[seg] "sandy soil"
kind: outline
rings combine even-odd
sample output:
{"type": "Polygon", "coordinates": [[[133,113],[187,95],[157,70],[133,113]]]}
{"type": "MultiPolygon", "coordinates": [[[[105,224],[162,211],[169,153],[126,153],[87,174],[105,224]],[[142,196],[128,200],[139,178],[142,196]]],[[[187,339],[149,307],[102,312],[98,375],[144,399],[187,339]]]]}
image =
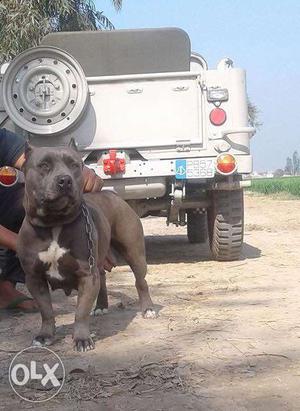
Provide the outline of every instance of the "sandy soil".
{"type": "Polygon", "coordinates": [[[0,410],[29,409],[58,410],[153,410],[157,411],[208,410],[234,411],[251,410],[271,411],[300,410],[300,233],[300,201],[282,201],[256,196],[246,196],[246,224],[243,257],[240,261],[224,263],[211,261],[207,245],[191,245],[187,242],[185,228],[166,227],[164,220],[151,218],[144,221],[149,267],[148,279],[159,316],[157,320],[145,320],[140,317],[132,274],[126,266],[120,267],[108,276],[110,311],[106,316],[93,318],[91,326],[96,342],[96,350],[85,354],[72,352],[71,335],[76,296],[67,297],[59,292],[53,294],[58,326],[57,340],[52,349],[60,355],[66,367],[67,380],[60,394],[52,400],[40,406],[22,401],[12,392],[8,382],[8,366],[14,353],[30,345],[32,334],[38,330],[39,314],[9,315],[1,313],[0,358],[0,410]]]}

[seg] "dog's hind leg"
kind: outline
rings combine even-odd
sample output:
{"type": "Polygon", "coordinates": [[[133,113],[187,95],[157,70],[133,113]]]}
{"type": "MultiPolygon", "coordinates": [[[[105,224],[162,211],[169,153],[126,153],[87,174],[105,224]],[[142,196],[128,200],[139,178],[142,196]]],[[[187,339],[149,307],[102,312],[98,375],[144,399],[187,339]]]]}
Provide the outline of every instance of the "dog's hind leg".
{"type": "Polygon", "coordinates": [[[135,284],[139,297],[143,318],[155,318],[156,316],[151,298],[149,292],[148,284],[145,278],[147,271],[147,265],[145,253],[145,246],[143,228],[140,220],[134,211],[125,203],[120,203],[115,223],[112,228],[112,245],[122,256],[131,268],[135,276],[135,284]]]}
{"type": "Polygon", "coordinates": [[[123,243],[118,245],[116,243],[116,248],[120,253],[131,268],[134,274],[135,278],[135,284],[139,298],[140,303],[143,317],[146,318],[156,318],[156,314],[154,308],[153,303],[150,296],[149,289],[147,282],[145,278],[147,273],[147,264],[145,254],[144,238],[141,236],[129,247],[123,243]]]}
{"type": "Polygon", "coordinates": [[[105,314],[108,312],[108,300],[106,282],[106,274],[104,269],[100,269],[100,290],[97,299],[96,305],[94,309],[92,310],[91,315],[93,316],[97,316],[105,314]]]}
{"type": "Polygon", "coordinates": [[[152,318],[150,319],[156,318],[156,314],[154,308],[153,303],[150,296],[149,289],[147,282],[145,278],[147,271],[147,265],[146,260],[144,255],[135,256],[132,259],[132,255],[128,255],[126,259],[132,270],[135,276],[135,284],[138,294],[142,312],[143,318],[152,318]]]}

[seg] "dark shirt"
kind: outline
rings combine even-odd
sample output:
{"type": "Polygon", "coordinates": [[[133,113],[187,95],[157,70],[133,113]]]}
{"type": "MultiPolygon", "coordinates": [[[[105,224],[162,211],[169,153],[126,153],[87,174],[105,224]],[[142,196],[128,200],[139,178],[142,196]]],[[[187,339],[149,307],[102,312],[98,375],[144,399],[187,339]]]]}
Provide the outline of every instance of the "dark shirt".
{"type": "MultiPolygon", "coordinates": [[[[23,138],[3,128],[0,131],[0,167],[5,166],[13,166],[18,159],[24,151],[25,141],[23,138]]],[[[16,203],[16,195],[19,194],[21,184],[18,183],[12,187],[4,187],[0,185],[0,224],[5,226],[8,219],[8,214],[15,213],[13,214],[20,214],[20,212],[16,213],[15,211],[16,203]]],[[[15,215],[15,219],[19,218],[17,215],[15,215]]]]}
{"type": "Polygon", "coordinates": [[[18,159],[24,151],[25,140],[21,137],[3,128],[4,129],[0,129],[0,167],[5,166],[13,166],[18,159]]]}

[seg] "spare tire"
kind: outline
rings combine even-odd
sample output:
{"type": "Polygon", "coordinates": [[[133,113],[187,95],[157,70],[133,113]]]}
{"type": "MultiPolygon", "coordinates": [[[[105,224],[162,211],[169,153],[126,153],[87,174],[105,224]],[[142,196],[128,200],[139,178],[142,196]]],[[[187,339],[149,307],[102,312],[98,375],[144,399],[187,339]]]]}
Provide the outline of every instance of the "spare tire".
{"type": "Polygon", "coordinates": [[[3,79],[3,100],[5,109],[11,120],[22,129],[34,134],[47,135],[60,133],[70,128],[84,114],[88,101],[88,87],[84,72],[78,62],[69,53],[54,47],[36,47],[27,50],[16,57],[8,66],[3,79]]]}

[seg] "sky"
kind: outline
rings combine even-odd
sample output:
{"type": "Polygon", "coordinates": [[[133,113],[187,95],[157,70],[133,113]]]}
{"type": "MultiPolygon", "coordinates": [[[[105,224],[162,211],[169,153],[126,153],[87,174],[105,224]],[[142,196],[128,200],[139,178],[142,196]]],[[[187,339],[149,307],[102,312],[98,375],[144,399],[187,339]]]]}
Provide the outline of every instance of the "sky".
{"type": "Polygon", "coordinates": [[[254,170],[260,171],[284,168],[287,156],[291,156],[296,149],[300,153],[300,0],[213,0],[123,0],[122,10],[117,13],[109,0],[95,0],[96,7],[109,17],[117,29],[168,27],[179,27],[185,30],[190,37],[193,50],[204,56],[210,68],[215,68],[219,60],[224,57],[230,57],[234,62],[235,67],[245,68],[247,72],[247,88],[250,99],[260,110],[259,119],[263,124],[251,141],[251,149],[254,159],[254,170]]]}

